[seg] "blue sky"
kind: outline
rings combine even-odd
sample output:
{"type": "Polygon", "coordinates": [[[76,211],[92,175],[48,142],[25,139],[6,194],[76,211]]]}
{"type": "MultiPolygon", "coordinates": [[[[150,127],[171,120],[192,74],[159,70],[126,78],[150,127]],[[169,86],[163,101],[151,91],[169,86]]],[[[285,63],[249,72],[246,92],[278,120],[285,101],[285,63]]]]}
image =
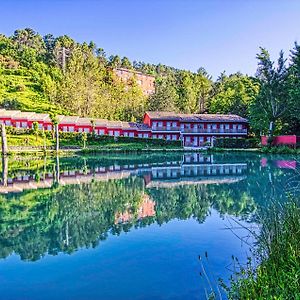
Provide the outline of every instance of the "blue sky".
{"type": "Polygon", "coordinates": [[[152,63],[161,63],[184,69],[195,71],[202,65],[215,79],[224,69],[228,74],[238,71],[252,75],[256,69],[256,61],[255,56],[261,46],[266,47],[275,59],[282,48],[287,55],[296,40],[300,41],[300,1],[294,0],[203,0],[98,0],[2,0],[0,4],[0,32],[11,36],[16,28],[30,27],[42,34],[52,33],[56,36],[66,34],[81,42],[93,40],[100,47],[104,48],[108,54],[117,54],[128,57],[132,60],[140,60],[152,63]]]}

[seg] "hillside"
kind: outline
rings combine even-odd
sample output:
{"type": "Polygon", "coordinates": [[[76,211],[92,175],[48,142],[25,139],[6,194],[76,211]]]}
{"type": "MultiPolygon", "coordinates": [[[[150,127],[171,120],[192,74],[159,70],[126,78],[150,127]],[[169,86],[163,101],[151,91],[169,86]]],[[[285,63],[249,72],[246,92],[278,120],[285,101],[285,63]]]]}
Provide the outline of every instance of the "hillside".
{"type": "Polygon", "coordinates": [[[41,92],[41,86],[35,82],[33,77],[28,70],[16,69],[0,69],[0,103],[1,107],[8,109],[18,109],[24,111],[29,111],[42,112],[49,111],[54,112],[61,113],[59,109],[54,105],[50,103],[43,92],[41,92]]]}

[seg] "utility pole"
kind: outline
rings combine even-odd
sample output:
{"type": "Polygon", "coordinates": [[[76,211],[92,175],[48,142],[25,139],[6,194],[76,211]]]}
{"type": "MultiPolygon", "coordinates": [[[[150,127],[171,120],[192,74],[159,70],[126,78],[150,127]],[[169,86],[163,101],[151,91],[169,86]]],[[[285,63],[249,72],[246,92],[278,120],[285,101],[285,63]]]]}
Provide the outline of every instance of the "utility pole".
{"type": "Polygon", "coordinates": [[[58,51],[58,53],[61,53],[61,64],[64,75],[66,71],[66,60],[68,56],[69,58],[70,50],[71,49],[68,49],[63,46],[61,49],[61,50],[58,51]]]}

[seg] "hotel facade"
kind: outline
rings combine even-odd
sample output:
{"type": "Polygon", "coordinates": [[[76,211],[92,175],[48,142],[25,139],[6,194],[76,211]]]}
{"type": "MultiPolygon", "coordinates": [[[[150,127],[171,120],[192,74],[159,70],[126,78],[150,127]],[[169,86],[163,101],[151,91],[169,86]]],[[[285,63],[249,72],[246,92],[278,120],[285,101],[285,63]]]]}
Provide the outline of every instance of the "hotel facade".
{"type": "MultiPolygon", "coordinates": [[[[182,141],[182,145],[187,148],[202,147],[212,142],[212,139],[220,137],[227,138],[246,138],[248,133],[248,120],[236,115],[210,114],[180,114],[172,112],[156,112],[145,112],[142,123],[130,122],[112,121],[101,119],[87,118],[83,118],[75,116],[57,116],[59,130],[63,132],[79,132],[94,133],[98,135],[107,135],[117,137],[121,136],[128,137],[144,138],[163,139],[170,141],[182,141]]],[[[31,112],[23,112],[15,110],[10,110],[0,109],[0,122],[12,127],[27,129],[32,128],[34,122],[37,122],[40,129],[48,130],[52,130],[53,126],[49,114],[43,114],[31,112]]]]}

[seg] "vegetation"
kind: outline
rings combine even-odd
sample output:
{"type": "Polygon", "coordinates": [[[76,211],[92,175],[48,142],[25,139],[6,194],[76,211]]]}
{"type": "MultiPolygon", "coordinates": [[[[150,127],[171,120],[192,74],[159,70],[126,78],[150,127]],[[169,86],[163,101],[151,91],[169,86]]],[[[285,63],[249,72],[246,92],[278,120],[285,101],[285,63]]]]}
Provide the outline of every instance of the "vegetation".
{"type": "MultiPolygon", "coordinates": [[[[83,148],[85,153],[90,153],[105,150],[119,150],[130,151],[164,149],[181,149],[181,141],[169,141],[157,139],[134,138],[128,137],[120,137],[116,138],[112,136],[102,136],[84,133],[75,133],[60,132],[59,137],[59,143],[61,148],[83,148]]],[[[12,127],[6,126],[8,147],[18,147],[14,149],[25,147],[37,147],[41,148],[48,147],[56,149],[57,143],[57,137],[54,131],[53,133],[48,131],[39,130],[36,122],[32,129],[19,129],[12,127]]]]}
{"type": "Polygon", "coordinates": [[[0,35],[0,106],[9,109],[18,109],[26,111],[49,112],[54,115],[67,114],[130,121],[141,120],[145,110],[171,110],[188,113],[234,113],[249,118],[253,135],[268,134],[289,133],[300,134],[299,108],[298,101],[300,93],[300,47],[296,43],[290,55],[289,66],[281,51],[277,64],[272,61],[267,50],[263,48],[257,56],[258,62],[258,70],[255,78],[239,73],[227,75],[223,72],[215,82],[202,67],[195,73],[159,64],[157,65],[134,61],[130,62],[128,58],[115,55],[107,56],[104,49],[96,47],[93,42],[80,44],[68,36],[53,37],[50,33],[42,37],[30,28],[25,29],[16,30],[12,36],[0,35]],[[119,67],[138,71],[155,76],[156,92],[149,97],[144,96],[134,76],[126,84],[114,74],[113,69],[119,67]]]}
{"type": "Polygon", "coordinates": [[[239,265],[239,269],[231,280],[231,288],[225,287],[228,292],[229,299],[299,299],[300,297],[300,234],[300,208],[299,201],[295,200],[288,203],[282,206],[276,205],[264,212],[262,216],[262,227],[259,235],[255,234],[257,241],[257,247],[255,250],[253,258],[249,260],[246,266],[239,265]]]}
{"type": "Polygon", "coordinates": [[[218,148],[245,149],[253,148],[257,148],[259,145],[259,144],[258,140],[254,138],[245,139],[241,139],[223,138],[217,138],[214,143],[214,146],[218,148]]]}

